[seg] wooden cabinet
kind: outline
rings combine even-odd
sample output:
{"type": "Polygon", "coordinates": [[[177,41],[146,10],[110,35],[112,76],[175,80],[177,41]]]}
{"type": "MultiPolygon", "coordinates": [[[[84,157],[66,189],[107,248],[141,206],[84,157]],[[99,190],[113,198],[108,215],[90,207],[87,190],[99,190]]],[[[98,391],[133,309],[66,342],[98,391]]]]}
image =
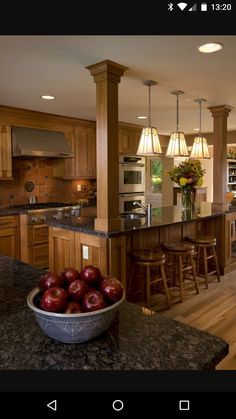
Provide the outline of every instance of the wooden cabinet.
{"type": "Polygon", "coordinates": [[[56,272],[60,272],[64,267],[76,267],[75,262],[75,232],[68,230],[55,227],[49,227],[49,267],[50,271],[56,272]]]}
{"type": "Polygon", "coordinates": [[[227,191],[232,192],[236,192],[236,159],[227,159],[227,191]]]}
{"type": "Polygon", "coordinates": [[[49,265],[49,234],[47,225],[41,224],[43,225],[28,225],[28,263],[39,268],[47,268],[49,265]]]}
{"type": "Polygon", "coordinates": [[[108,238],[95,235],[86,234],[65,229],[49,226],[49,265],[50,271],[60,272],[64,267],[69,266],[74,267],[80,271],[82,270],[84,266],[91,264],[99,268],[103,275],[109,274],[114,276],[117,278],[126,286],[126,254],[125,245],[126,241],[124,236],[112,238],[108,238]]]}
{"type": "Polygon", "coordinates": [[[21,260],[26,263],[30,264],[39,268],[49,268],[49,232],[47,224],[31,225],[27,224],[27,214],[20,214],[20,240],[21,256],[21,260]]]}
{"type": "Polygon", "coordinates": [[[18,216],[2,216],[4,217],[0,217],[0,253],[4,253],[2,254],[13,257],[17,259],[21,258],[20,257],[20,250],[19,227],[19,220],[18,216]]]}
{"type": "Polygon", "coordinates": [[[71,149],[74,153],[74,158],[70,159],[66,159],[59,161],[55,162],[54,171],[54,177],[62,177],[65,179],[92,179],[96,178],[96,132],[95,125],[91,123],[89,126],[75,126],[74,132],[69,133],[65,133],[65,135],[68,140],[71,149]]]}
{"type": "Polygon", "coordinates": [[[138,147],[141,134],[141,128],[131,128],[120,127],[119,130],[119,153],[124,154],[136,154],[138,147]]]}
{"type": "Polygon", "coordinates": [[[1,124],[0,127],[0,179],[12,179],[12,159],[11,140],[11,129],[10,125],[5,125],[1,124]]]}

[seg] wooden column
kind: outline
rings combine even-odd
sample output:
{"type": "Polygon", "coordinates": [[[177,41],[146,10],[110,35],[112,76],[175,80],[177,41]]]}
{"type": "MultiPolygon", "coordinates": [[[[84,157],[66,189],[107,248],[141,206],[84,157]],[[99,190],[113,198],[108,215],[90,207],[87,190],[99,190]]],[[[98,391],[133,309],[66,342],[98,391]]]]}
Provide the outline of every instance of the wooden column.
{"type": "Polygon", "coordinates": [[[223,106],[214,106],[208,108],[212,114],[213,118],[213,144],[214,148],[213,155],[213,201],[216,208],[223,209],[227,208],[226,194],[227,190],[227,118],[232,108],[229,106],[221,105],[223,106]]]}
{"type": "Polygon", "coordinates": [[[87,67],[93,77],[96,84],[96,118],[97,162],[97,217],[95,221],[95,230],[109,231],[119,229],[121,221],[118,217],[119,207],[119,186],[118,147],[118,84],[127,67],[125,67],[109,60],[106,60],[87,67]]]}

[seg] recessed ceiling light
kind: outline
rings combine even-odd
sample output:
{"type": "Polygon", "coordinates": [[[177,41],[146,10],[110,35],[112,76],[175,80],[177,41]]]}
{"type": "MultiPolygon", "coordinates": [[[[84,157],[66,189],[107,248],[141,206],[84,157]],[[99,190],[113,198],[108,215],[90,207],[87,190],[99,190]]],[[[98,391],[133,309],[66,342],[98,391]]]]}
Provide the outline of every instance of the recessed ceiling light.
{"type": "Polygon", "coordinates": [[[222,43],[218,43],[219,42],[215,43],[208,43],[204,44],[199,47],[198,48],[199,51],[203,53],[210,53],[218,51],[222,49],[223,49],[224,45],[222,43]]]}
{"type": "Polygon", "coordinates": [[[199,131],[201,129],[197,128],[194,128],[194,131],[199,131]]]}
{"type": "Polygon", "coordinates": [[[147,116],[139,115],[141,116],[137,116],[137,119],[147,119],[147,116]]]}
{"type": "Polygon", "coordinates": [[[56,99],[56,97],[51,95],[42,95],[41,98],[47,100],[52,100],[56,99]]]}

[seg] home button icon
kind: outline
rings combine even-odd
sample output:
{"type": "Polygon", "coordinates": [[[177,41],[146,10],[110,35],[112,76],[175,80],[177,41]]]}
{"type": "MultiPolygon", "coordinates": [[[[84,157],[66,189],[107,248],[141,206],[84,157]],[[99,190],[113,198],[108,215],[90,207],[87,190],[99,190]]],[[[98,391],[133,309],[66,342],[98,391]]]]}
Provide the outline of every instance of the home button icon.
{"type": "Polygon", "coordinates": [[[124,404],[122,400],[116,399],[118,400],[113,401],[112,406],[115,411],[120,411],[124,408],[124,404]]]}

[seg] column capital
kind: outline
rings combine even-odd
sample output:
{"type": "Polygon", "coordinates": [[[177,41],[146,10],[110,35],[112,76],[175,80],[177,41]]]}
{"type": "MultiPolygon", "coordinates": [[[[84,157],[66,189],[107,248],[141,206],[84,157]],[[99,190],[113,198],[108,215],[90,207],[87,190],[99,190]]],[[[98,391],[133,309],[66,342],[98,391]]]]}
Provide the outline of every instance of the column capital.
{"type": "Polygon", "coordinates": [[[119,83],[121,77],[128,68],[124,66],[110,60],[105,60],[86,67],[90,72],[90,73],[94,78],[95,83],[97,83],[104,80],[109,80],[114,82],[119,83]]]}
{"type": "Polygon", "coordinates": [[[229,114],[233,108],[233,107],[226,105],[221,105],[217,106],[213,106],[209,107],[208,108],[212,114],[213,118],[218,117],[226,117],[226,119],[229,115],[229,114]]]}

